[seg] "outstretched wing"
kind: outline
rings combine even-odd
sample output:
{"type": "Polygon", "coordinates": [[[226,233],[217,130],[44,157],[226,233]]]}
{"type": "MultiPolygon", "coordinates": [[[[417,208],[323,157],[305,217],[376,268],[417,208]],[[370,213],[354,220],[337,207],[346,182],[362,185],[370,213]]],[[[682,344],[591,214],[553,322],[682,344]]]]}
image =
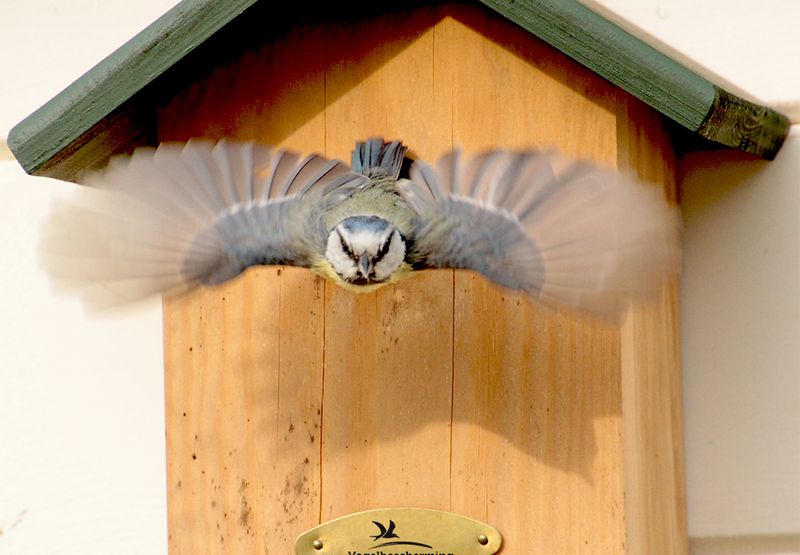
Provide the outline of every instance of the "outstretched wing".
{"type": "Polygon", "coordinates": [[[319,216],[326,204],[364,184],[367,178],[353,173],[345,164],[313,155],[303,158],[293,153],[258,144],[193,140],[186,143],[165,143],[156,148],[139,148],[130,156],[115,158],[104,171],[91,175],[72,199],[56,206],[45,226],[40,250],[42,262],[57,286],[75,290],[91,306],[106,306],[156,293],[180,292],[200,284],[212,284],[231,279],[253,264],[288,264],[307,267],[326,240],[319,216]]]}
{"type": "Polygon", "coordinates": [[[664,278],[677,270],[680,260],[680,220],[676,209],[665,202],[656,188],[648,187],[623,174],[585,161],[571,161],[553,152],[492,150],[464,162],[457,151],[442,157],[434,168],[417,161],[411,169],[411,180],[401,184],[401,191],[419,215],[412,258],[418,267],[448,267],[472,269],[503,286],[523,290],[549,305],[564,305],[613,317],[634,297],[648,296],[658,289],[664,278]]]}

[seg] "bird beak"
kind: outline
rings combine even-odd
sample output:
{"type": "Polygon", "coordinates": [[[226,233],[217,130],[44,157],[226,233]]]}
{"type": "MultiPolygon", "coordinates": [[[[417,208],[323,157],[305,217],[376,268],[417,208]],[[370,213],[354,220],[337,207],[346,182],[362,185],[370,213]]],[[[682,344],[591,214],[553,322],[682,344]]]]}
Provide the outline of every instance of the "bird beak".
{"type": "Polygon", "coordinates": [[[371,263],[369,258],[366,254],[362,254],[359,259],[358,266],[359,272],[364,279],[368,278],[371,272],[371,263]]]}

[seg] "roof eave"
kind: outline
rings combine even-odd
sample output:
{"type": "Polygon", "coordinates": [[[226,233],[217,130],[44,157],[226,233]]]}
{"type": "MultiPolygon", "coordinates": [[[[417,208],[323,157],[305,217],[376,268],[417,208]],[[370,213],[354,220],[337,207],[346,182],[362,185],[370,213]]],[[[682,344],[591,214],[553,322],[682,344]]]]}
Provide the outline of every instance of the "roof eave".
{"type": "MultiPolygon", "coordinates": [[[[27,173],[71,179],[80,168],[104,156],[103,152],[152,140],[151,134],[137,118],[139,114],[130,101],[156,79],[258,0],[184,0],[140,33],[11,130],[8,141],[9,147],[27,173]],[[119,130],[104,141],[112,143],[94,149],[98,154],[80,153],[83,149],[96,144],[95,136],[99,130],[119,130]]],[[[486,5],[701,137],[767,159],[774,158],[789,131],[790,120],[775,110],[745,100],[722,89],[574,0],[534,0],[527,2],[508,0],[480,0],[486,5]]]]}

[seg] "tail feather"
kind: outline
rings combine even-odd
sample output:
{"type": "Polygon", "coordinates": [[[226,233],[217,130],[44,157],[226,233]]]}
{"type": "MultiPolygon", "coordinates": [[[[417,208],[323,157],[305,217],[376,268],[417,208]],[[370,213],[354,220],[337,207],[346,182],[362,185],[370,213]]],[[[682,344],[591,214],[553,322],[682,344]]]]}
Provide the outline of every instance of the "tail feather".
{"type": "Polygon", "coordinates": [[[387,143],[381,138],[371,138],[366,141],[357,143],[352,155],[352,170],[370,177],[387,177],[398,178],[407,148],[399,141],[392,141],[387,143]]]}

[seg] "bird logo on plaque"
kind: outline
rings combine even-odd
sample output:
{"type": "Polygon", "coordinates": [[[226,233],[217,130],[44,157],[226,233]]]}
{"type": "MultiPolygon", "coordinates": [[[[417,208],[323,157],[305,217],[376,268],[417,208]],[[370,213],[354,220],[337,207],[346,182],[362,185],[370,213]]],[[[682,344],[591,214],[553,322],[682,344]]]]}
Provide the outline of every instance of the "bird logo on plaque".
{"type": "Polygon", "coordinates": [[[496,529],[484,523],[456,514],[430,509],[396,508],[392,509],[380,509],[348,515],[322,524],[299,536],[295,545],[296,555],[336,554],[341,555],[491,555],[497,553],[502,544],[502,537],[496,529]]]}
{"type": "Polygon", "coordinates": [[[377,521],[371,521],[379,528],[379,534],[370,536],[376,541],[382,539],[397,539],[397,541],[393,541],[383,542],[372,547],[373,550],[379,548],[391,546],[398,546],[402,545],[423,547],[431,549],[433,546],[417,541],[403,541],[395,532],[396,525],[393,520],[389,520],[388,526],[385,526],[381,523],[377,521]]]}

